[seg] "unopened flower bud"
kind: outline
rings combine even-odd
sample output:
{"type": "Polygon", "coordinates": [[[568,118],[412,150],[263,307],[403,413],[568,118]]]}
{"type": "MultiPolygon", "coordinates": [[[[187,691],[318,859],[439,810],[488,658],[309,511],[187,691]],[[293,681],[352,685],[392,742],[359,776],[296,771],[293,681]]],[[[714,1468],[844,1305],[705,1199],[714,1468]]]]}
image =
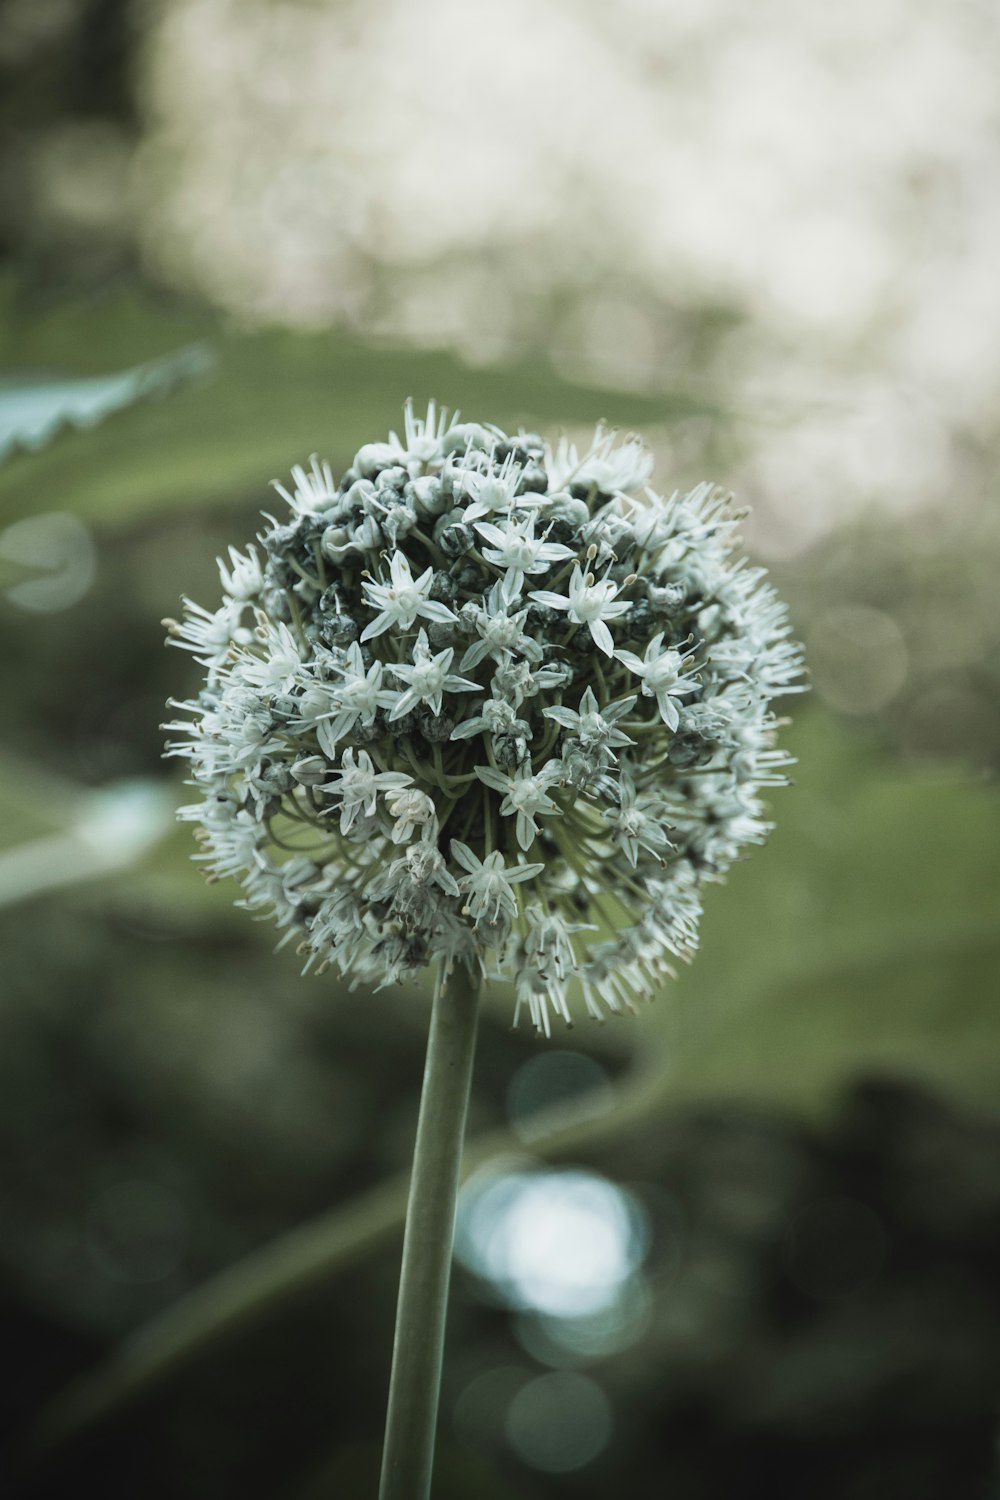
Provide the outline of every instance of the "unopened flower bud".
{"type": "Polygon", "coordinates": [[[291,767],[291,775],[301,786],[317,786],[327,779],[331,769],[328,761],[323,756],[309,756],[296,761],[291,767]]]}

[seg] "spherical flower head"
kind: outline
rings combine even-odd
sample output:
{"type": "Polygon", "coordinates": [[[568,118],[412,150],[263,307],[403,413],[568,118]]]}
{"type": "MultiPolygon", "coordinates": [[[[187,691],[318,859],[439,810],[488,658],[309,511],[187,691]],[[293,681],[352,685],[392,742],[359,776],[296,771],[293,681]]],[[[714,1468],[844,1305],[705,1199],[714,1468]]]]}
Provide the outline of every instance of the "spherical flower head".
{"type": "Polygon", "coordinates": [[[768,831],[760,790],[782,783],[789,759],[776,743],[775,697],[801,689],[802,663],[779,599],[738,550],[728,496],[709,484],[666,499],[649,486],[653,461],[639,440],[599,428],[589,451],[450,417],[432,403],[425,418],[406,405],[402,435],[364,445],[338,480],[326,463],[293,470],[287,521],[270,521],[255,546],[219,561],[223,600],[214,612],[188,602],[170,640],[190,651],[206,673],[201,693],[185,704],[169,753],[185,758],[200,799],[180,812],[197,824],[208,874],[238,879],[244,904],[296,938],[307,969],[334,967],[353,981],[391,983],[433,966],[439,979],[456,962],[515,987],[516,1003],[547,1036],[553,1014],[569,1021],[577,1000],[595,1017],[637,1008],[697,946],[701,888],[768,831]]]}

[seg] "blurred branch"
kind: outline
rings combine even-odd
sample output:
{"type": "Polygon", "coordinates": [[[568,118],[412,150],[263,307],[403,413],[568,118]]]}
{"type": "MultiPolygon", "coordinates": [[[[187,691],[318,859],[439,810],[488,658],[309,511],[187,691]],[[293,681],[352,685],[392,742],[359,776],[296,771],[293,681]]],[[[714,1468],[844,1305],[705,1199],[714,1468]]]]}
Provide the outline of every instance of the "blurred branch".
{"type": "MultiPolygon", "coordinates": [[[[32,1452],[43,1452],[67,1441],[154,1389],[185,1365],[271,1313],[289,1299],[350,1266],[402,1233],[410,1174],[406,1170],[316,1220],[294,1230],[209,1280],[128,1338],[103,1366],[79,1379],[45,1409],[31,1437],[32,1452]]],[[[488,1162],[510,1156],[556,1159],[603,1144],[629,1131],[662,1097],[661,1069],[645,1065],[622,1083],[618,1105],[608,1111],[603,1087],[598,1108],[584,1096],[532,1116],[530,1146],[510,1129],[497,1129],[469,1142],[463,1157],[462,1180],[488,1162]]]]}

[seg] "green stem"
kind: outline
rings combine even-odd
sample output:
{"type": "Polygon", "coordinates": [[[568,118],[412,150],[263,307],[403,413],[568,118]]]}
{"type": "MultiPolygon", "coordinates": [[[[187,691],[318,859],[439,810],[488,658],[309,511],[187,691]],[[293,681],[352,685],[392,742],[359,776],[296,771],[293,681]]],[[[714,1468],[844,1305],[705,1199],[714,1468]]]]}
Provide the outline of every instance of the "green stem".
{"type": "Polygon", "coordinates": [[[406,1221],[379,1500],[429,1500],[460,1165],[472,1071],[478,1007],[478,982],[458,963],[436,995],[432,1011],[406,1221]]]}

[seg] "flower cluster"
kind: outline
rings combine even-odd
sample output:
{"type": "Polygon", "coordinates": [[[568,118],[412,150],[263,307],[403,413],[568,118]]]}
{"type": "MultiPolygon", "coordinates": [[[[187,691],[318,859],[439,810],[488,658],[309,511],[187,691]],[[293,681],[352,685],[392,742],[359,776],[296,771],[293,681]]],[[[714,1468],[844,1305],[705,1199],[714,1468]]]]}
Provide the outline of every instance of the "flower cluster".
{"type": "Polygon", "coordinates": [[[307,968],[334,965],[345,975],[389,983],[436,961],[439,975],[455,962],[515,982],[517,1006],[548,1034],[552,1012],[567,1020],[573,990],[595,1017],[636,1007],[696,945],[700,888],[767,832],[759,789],[782,783],[788,758],[776,745],[772,698],[800,686],[801,662],[780,601],[737,549],[728,496],[708,484],[664,499],[650,488],[651,458],[639,441],[599,430],[588,451],[449,417],[432,405],[423,419],[407,406],[403,436],[363,446],[338,483],[326,463],[294,469],[287,522],[272,521],[254,546],[219,561],[224,600],[214,614],[188,602],[170,637],[203,664],[207,678],[168,750],[186,758],[201,800],[180,814],[198,823],[209,872],[239,880],[244,904],[298,937],[307,968]]]}

